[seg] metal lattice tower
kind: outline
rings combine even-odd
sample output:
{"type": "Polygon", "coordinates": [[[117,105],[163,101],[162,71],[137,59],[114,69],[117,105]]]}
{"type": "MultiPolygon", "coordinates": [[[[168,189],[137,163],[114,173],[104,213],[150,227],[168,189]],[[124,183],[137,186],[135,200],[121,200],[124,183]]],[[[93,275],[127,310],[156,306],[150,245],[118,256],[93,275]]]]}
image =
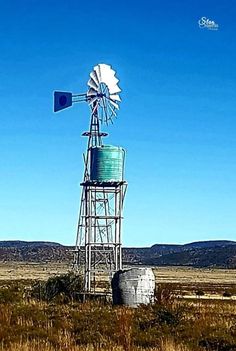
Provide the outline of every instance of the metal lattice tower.
{"type": "Polygon", "coordinates": [[[89,87],[87,94],[72,95],[71,93],[55,92],[55,101],[54,110],[57,111],[66,107],[71,106],[73,102],[85,101],[89,103],[91,111],[89,131],[82,134],[88,138],[87,149],[84,155],[84,176],[81,184],[82,189],[77,231],[73,266],[75,270],[83,273],[84,277],[84,292],[89,293],[96,292],[97,286],[97,278],[100,272],[106,272],[111,279],[115,271],[122,269],[121,233],[122,227],[122,213],[127,184],[123,178],[118,180],[107,180],[99,181],[91,179],[91,151],[93,147],[103,147],[103,137],[107,137],[107,133],[101,132],[100,127],[102,123],[108,124],[109,122],[113,123],[113,119],[116,115],[116,111],[119,107],[117,102],[121,101],[118,93],[121,91],[117,84],[118,80],[110,66],[103,64],[98,64],[90,74],[89,87]]]}

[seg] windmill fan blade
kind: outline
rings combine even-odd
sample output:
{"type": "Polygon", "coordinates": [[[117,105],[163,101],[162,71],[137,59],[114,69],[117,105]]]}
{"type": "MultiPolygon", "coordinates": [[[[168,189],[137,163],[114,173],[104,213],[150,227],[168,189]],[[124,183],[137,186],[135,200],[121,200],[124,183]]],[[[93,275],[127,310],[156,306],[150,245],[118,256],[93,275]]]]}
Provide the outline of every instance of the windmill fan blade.
{"type": "Polygon", "coordinates": [[[110,65],[103,64],[99,64],[100,73],[101,77],[101,80],[106,83],[107,83],[106,81],[107,77],[113,78],[111,77],[113,77],[115,73],[113,73],[113,70],[112,70],[110,65]]]}
{"type": "Polygon", "coordinates": [[[111,100],[109,100],[110,104],[112,104],[115,108],[119,110],[119,105],[113,101],[111,100]]]}
{"type": "Polygon", "coordinates": [[[113,100],[121,102],[121,99],[119,95],[117,94],[113,95],[110,95],[110,99],[113,100]]]}
{"type": "Polygon", "coordinates": [[[115,86],[109,87],[109,91],[110,95],[115,94],[121,92],[121,90],[118,85],[113,85],[115,86]]]}
{"type": "Polygon", "coordinates": [[[108,88],[112,87],[116,85],[117,85],[117,84],[119,81],[120,80],[114,77],[112,79],[108,80],[107,87],[108,85],[108,88]]]}
{"type": "Polygon", "coordinates": [[[109,122],[113,123],[113,120],[116,115],[116,111],[119,110],[119,105],[118,103],[122,101],[119,95],[121,91],[120,87],[118,86],[119,80],[116,76],[116,72],[112,68],[111,66],[103,63],[94,66],[93,70],[90,74],[90,78],[88,82],[89,88],[87,94],[87,100],[90,106],[96,106],[96,112],[101,123],[105,123],[108,124],[109,122]]]}
{"type": "Polygon", "coordinates": [[[92,88],[91,87],[87,93],[87,96],[97,96],[97,91],[92,88]]]}
{"type": "Polygon", "coordinates": [[[116,117],[117,116],[115,108],[111,106],[112,105],[108,103],[108,107],[110,111],[111,117],[114,116],[116,117]]]}
{"type": "MultiPolygon", "coordinates": [[[[104,65],[100,67],[101,81],[101,82],[106,83],[109,87],[109,84],[112,84],[116,78],[114,76],[113,71],[109,68],[108,68],[104,65]]],[[[118,80],[117,81],[118,83],[118,80]]]]}
{"type": "Polygon", "coordinates": [[[94,103],[96,100],[97,102],[97,97],[92,97],[94,98],[91,98],[88,100],[90,105],[94,103]]]}
{"type": "Polygon", "coordinates": [[[93,70],[95,73],[97,77],[99,83],[100,79],[99,65],[98,67],[98,65],[96,66],[95,66],[93,70]]]}
{"type": "Polygon", "coordinates": [[[102,80],[101,67],[102,66],[98,65],[98,69],[97,69],[99,81],[101,84],[102,80]]]}
{"type": "Polygon", "coordinates": [[[90,74],[90,76],[97,85],[99,85],[99,81],[97,76],[96,71],[92,71],[90,74]]]}
{"type": "Polygon", "coordinates": [[[88,82],[89,87],[90,87],[96,90],[97,91],[98,90],[98,86],[93,79],[90,78],[88,82]]]}
{"type": "Polygon", "coordinates": [[[99,64],[100,68],[104,70],[105,70],[108,69],[106,70],[111,70],[111,66],[107,64],[99,64]]]}

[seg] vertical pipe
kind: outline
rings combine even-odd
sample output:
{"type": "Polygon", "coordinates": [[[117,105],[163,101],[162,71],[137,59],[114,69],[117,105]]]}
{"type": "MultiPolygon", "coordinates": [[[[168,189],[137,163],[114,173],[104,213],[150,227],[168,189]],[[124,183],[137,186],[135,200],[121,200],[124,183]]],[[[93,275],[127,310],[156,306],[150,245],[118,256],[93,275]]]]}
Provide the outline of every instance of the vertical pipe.
{"type": "Polygon", "coordinates": [[[118,234],[117,236],[118,231],[117,230],[118,222],[117,215],[118,217],[117,208],[117,189],[115,186],[114,201],[114,205],[115,209],[114,213],[115,217],[115,270],[116,272],[119,268],[118,261],[118,234]]]}
{"type": "Polygon", "coordinates": [[[85,280],[84,290],[87,291],[88,289],[88,240],[89,242],[88,237],[88,188],[89,187],[85,186],[85,278],[84,276],[85,280]]]}
{"type": "Polygon", "coordinates": [[[92,260],[91,253],[91,235],[92,237],[91,228],[91,222],[92,218],[91,217],[91,187],[89,187],[88,205],[88,291],[92,290],[91,289],[91,264],[92,260]]]}
{"type": "Polygon", "coordinates": [[[122,213],[123,195],[123,185],[119,185],[119,240],[119,270],[123,269],[122,268],[122,254],[121,239],[122,221],[122,213]]]}
{"type": "Polygon", "coordinates": [[[93,236],[94,250],[92,259],[93,271],[93,279],[94,291],[95,293],[96,283],[96,253],[95,249],[97,240],[97,221],[96,217],[97,213],[97,190],[96,186],[93,191],[93,199],[92,210],[95,217],[93,220],[93,236]]]}

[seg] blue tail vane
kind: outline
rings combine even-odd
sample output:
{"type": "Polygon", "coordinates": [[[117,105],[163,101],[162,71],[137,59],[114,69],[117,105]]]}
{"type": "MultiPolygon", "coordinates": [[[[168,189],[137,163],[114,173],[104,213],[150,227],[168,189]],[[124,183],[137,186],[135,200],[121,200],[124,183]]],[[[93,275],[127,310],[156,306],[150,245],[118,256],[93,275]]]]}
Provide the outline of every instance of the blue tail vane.
{"type": "Polygon", "coordinates": [[[56,112],[62,110],[71,106],[72,106],[72,94],[71,92],[67,92],[55,91],[54,94],[54,112],[56,112]]]}

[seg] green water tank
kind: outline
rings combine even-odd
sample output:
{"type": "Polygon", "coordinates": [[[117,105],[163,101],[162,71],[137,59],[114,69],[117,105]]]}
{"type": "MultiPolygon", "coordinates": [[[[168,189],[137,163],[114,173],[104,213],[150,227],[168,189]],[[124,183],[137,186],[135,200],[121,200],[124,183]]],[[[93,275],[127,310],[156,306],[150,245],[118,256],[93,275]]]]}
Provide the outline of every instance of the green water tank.
{"type": "Polygon", "coordinates": [[[93,181],[103,182],[118,181],[123,181],[124,163],[125,152],[123,148],[110,145],[104,145],[99,147],[93,147],[90,149],[91,153],[90,175],[90,179],[93,181]]]}

